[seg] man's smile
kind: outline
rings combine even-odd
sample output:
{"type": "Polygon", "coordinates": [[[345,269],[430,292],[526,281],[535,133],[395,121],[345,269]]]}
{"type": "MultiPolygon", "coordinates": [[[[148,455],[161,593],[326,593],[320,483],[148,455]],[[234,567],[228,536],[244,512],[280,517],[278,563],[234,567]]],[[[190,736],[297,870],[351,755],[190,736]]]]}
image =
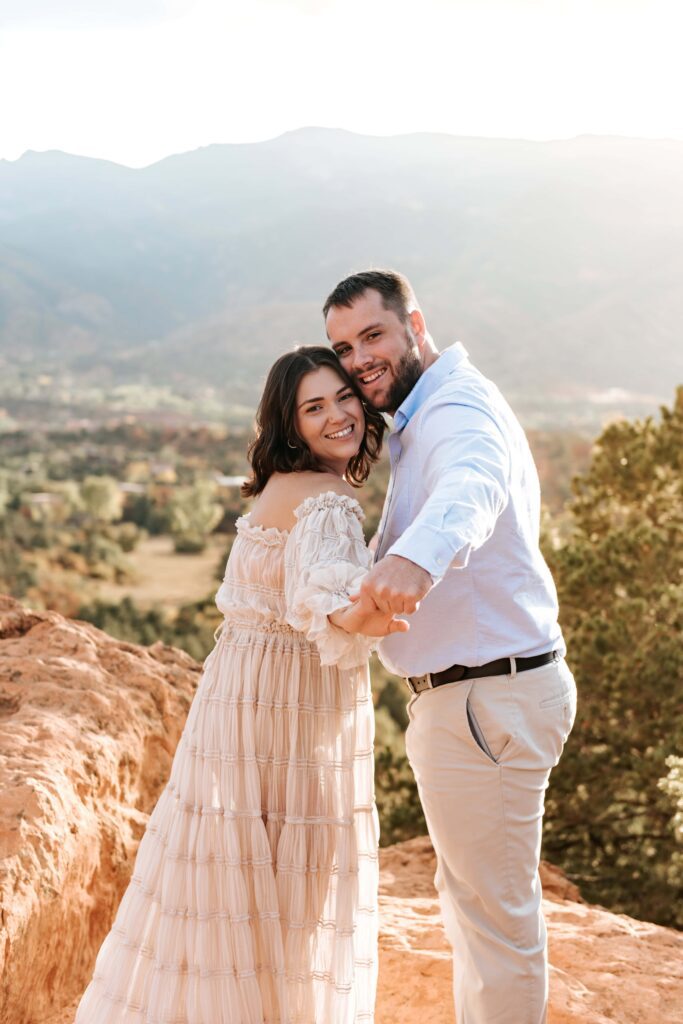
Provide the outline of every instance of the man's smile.
{"type": "Polygon", "coordinates": [[[366,386],[374,382],[384,375],[387,369],[386,365],[385,367],[376,368],[362,375],[357,375],[357,379],[362,385],[366,386]]]}

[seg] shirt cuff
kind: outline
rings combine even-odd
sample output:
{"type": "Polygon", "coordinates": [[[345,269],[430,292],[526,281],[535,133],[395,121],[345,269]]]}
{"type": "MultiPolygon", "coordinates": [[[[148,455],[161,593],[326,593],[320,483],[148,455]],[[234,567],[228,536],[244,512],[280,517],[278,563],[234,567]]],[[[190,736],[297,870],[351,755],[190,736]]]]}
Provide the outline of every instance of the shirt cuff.
{"type": "Polygon", "coordinates": [[[386,553],[399,556],[409,560],[426,570],[435,581],[443,576],[449,567],[462,568],[467,565],[472,545],[459,543],[459,539],[433,527],[414,523],[408,528],[386,553]]]}

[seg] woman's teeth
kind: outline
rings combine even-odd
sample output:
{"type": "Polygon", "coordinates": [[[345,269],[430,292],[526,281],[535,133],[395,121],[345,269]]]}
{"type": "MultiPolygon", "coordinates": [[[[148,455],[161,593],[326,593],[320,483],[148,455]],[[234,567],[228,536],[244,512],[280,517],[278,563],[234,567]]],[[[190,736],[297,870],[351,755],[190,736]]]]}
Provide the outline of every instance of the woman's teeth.
{"type": "Polygon", "coordinates": [[[350,425],[334,433],[325,435],[327,438],[332,439],[344,438],[345,437],[350,436],[354,428],[352,423],[350,425]]]}
{"type": "Polygon", "coordinates": [[[377,370],[373,371],[369,374],[359,378],[361,383],[366,386],[372,383],[381,377],[386,371],[386,367],[382,367],[377,370]]]}

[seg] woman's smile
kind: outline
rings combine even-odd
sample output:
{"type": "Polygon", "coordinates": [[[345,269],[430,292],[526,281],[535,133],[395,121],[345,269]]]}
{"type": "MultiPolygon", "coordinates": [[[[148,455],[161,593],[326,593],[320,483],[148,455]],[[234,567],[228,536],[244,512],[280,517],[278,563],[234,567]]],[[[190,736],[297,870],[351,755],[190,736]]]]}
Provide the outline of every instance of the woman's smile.
{"type": "Polygon", "coordinates": [[[332,440],[342,440],[350,437],[353,433],[355,429],[355,424],[352,422],[346,426],[332,433],[325,434],[325,437],[332,440]]]}

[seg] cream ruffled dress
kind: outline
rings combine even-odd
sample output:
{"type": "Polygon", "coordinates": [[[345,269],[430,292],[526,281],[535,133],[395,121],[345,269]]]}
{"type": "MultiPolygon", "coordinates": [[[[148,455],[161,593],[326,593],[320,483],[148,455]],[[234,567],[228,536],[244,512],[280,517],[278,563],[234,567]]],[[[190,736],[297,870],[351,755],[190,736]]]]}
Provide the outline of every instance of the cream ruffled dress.
{"type": "Polygon", "coordinates": [[[373,792],[373,714],[367,661],[371,640],[332,627],[326,615],[345,604],[372,561],[360,525],[363,514],[356,500],[329,491],[300,505],[292,532],[251,525],[247,516],[237,520],[237,534],[216,601],[225,618],[217,644],[209,656],[173,761],[170,778],[153,811],[139,847],[133,873],[111,930],[99,950],[93,977],[80,1002],[75,1024],[348,1024],[373,1021],[377,963],[377,863],[378,825],[373,792]]]}

